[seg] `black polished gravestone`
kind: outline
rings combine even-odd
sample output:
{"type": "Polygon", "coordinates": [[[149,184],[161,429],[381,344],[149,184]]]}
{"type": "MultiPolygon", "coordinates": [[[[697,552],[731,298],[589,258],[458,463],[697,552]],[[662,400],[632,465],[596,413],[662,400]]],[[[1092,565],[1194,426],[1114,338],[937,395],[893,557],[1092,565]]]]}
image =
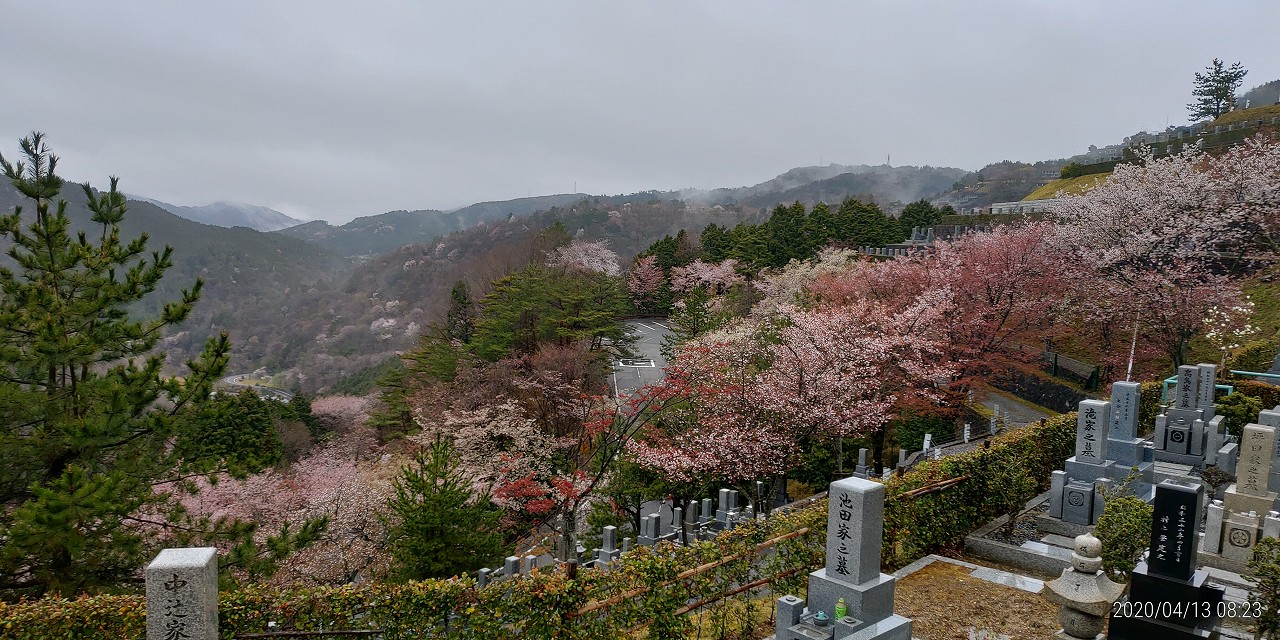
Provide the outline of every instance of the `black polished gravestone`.
{"type": "Polygon", "coordinates": [[[1129,599],[1114,607],[1108,634],[1109,640],[1146,640],[1156,638],[1174,640],[1219,638],[1215,626],[1220,618],[1218,612],[1224,593],[1221,587],[1207,584],[1208,572],[1196,569],[1198,534],[1203,485],[1185,486],[1167,480],[1156,486],[1150,547],[1148,556],[1132,573],[1129,599]]]}

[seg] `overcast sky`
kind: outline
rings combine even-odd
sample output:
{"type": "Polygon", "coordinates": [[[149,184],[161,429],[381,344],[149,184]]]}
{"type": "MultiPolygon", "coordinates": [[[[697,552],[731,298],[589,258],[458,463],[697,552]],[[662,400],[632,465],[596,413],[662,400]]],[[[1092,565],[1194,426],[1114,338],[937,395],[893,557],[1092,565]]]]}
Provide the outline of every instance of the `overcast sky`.
{"type": "Polygon", "coordinates": [[[0,154],[13,158],[17,139],[32,130],[46,131],[68,179],[106,185],[107,175],[120,175],[123,190],[185,206],[227,200],[270,206],[297,217],[341,221],[396,209],[453,208],[474,202],[577,191],[601,194],[754,184],[796,166],[824,163],[924,165],[976,168],[1003,159],[1031,161],[1069,156],[1136,132],[1185,123],[1193,75],[1216,57],[1248,67],[1243,90],[1280,77],[1280,2],[1095,1],[1091,0],[758,2],[562,2],[142,1],[117,2],[0,0],[0,154]]]}

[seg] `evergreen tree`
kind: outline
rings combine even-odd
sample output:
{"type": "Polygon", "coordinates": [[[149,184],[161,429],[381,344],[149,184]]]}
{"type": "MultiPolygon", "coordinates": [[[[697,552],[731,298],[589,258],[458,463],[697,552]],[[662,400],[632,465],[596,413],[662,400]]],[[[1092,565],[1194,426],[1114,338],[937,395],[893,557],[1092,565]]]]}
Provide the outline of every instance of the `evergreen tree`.
{"type": "Polygon", "coordinates": [[[446,314],[445,337],[449,340],[457,340],[465,344],[470,342],[474,328],[474,321],[476,313],[475,306],[470,294],[469,288],[465,281],[459,280],[452,287],[450,293],[450,304],[446,314]]]}
{"type": "Polygon", "coordinates": [[[820,202],[814,206],[807,219],[805,231],[809,246],[815,251],[823,247],[838,237],[837,218],[826,203],[820,202]]]}
{"type": "Polygon", "coordinates": [[[793,259],[807,257],[811,253],[806,232],[806,209],[803,203],[796,201],[791,207],[779,205],[774,209],[766,226],[769,266],[778,267],[784,266],[793,259]]]}
{"type": "Polygon", "coordinates": [[[681,229],[674,240],[675,244],[675,251],[673,257],[674,262],[672,266],[683,266],[688,264],[699,258],[701,254],[701,249],[695,241],[685,229],[681,229]]]}
{"type": "Polygon", "coordinates": [[[703,248],[702,259],[708,263],[718,263],[729,257],[729,253],[732,247],[732,239],[728,230],[724,227],[713,223],[706,226],[700,235],[700,240],[703,248]]]}
{"type": "Polygon", "coordinates": [[[1195,100],[1187,105],[1192,122],[1207,119],[1212,120],[1230,110],[1235,102],[1235,92],[1241,85],[1243,78],[1247,72],[1238,61],[1227,68],[1220,59],[1214,58],[1204,73],[1195,72],[1193,94],[1195,100]]]}
{"type": "Polygon", "coordinates": [[[896,221],[885,215],[876,204],[862,202],[853,198],[847,198],[842,203],[836,214],[840,238],[855,246],[868,246],[877,247],[902,240],[901,231],[896,221]]]}
{"type": "Polygon", "coordinates": [[[474,355],[493,362],[514,353],[533,354],[544,344],[569,344],[583,339],[594,349],[607,339],[619,345],[626,340],[625,327],[620,323],[627,310],[627,298],[620,279],[599,273],[569,272],[532,265],[495,282],[491,291],[483,300],[470,347],[474,355]]]}
{"type": "Polygon", "coordinates": [[[672,267],[677,266],[676,254],[677,250],[677,241],[668,234],[661,239],[654,242],[640,255],[643,256],[651,255],[655,257],[659,266],[663,268],[664,272],[669,271],[672,267]]]}
{"type": "Polygon", "coordinates": [[[498,524],[501,512],[490,500],[488,494],[474,495],[471,483],[462,472],[452,444],[438,437],[427,450],[418,452],[412,463],[402,468],[394,483],[395,496],[388,503],[394,518],[389,530],[392,554],[397,566],[397,573],[404,579],[444,578],[475,570],[501,557],[503,546],[498,524]]]}
{"type": "Polygon", "coordinates": [[[924,229],[934,226],[940,219],[943,214],[942,210],[934,207],[926,200],[922,199],[908,204],[903,210],[898,220],[901,234],[905,237],[909,237],[913,229],[917,227],[924,229]]]}
{"type": "Polygon", "coordinates": [[[226,335],[210,340],[184,379],[162,377],[163,354],[152,351],[165,330],[186,320],[200,294],[201,281],[162,308],[159,317],[143,321],[132,319],[127,310],[154,291],[172,261],[170,248],[146,255],[147,235],[122,243],[119,226],[126,212],[126,201],[113,176],[109,192],[99,193],[83,185],[93,231],[72,235],[66,200],[56,200],[65,182],[56,175],[57,158],[45,146],[42,134],[35,133],[20,142],[25,161],[11,163],[0,156],[4,174],[21,195],[34,204],[33,216],[20,207],[0,218],[0,232],[10,244],[8,252],[14,267],[0,267],[0,593],[37,595],[50,590],[68,594],[116,586],[128,580],[160,544],[195,542],[234,545],[221,562],[264,573],[290,550],[308,544],[324,530],[323,520],[277,538],[266,552],[253,544],[253,523],[190,521],[177,506],[172,491],[188,473],[216,471],[219,460],[183,459],[171,443],[189,419],[200,414],[228,361],[229,345],[226,335]],[[145,512],[165,514],[163,521],[138,515],[145,512]]]}
{"type": "Polygon", "coordinates": [[[369,424],[375,428],[383,439],[413,432],[415,428],[409,403],[406,387],[407,371],[403,366],[389,370],[377,383],[379,394],[378,403],[369,416],[369,424]]]}
{"type": "Polygon", "coordinates": [[[730,233],[732,241],[732,246],[728,257],[737,260],[740,265],[752,271],[756,271],[769,265],[771,259],[767,237],[767,232],[762,225],[754,225],[746,223],[739,223],[730,233]]]}
{"type": "Polygon", "coordinates": [[[233,475],[241,476],[278,463],[283,459],[283,445],[275,424],[275,415],[269,403],[261,398],[253,390],[245,389],[235,395],[220,395],[209,403],[180,429],[175,445],[178,455],[187,460],[204,459],[223,460],[233,475]]]}

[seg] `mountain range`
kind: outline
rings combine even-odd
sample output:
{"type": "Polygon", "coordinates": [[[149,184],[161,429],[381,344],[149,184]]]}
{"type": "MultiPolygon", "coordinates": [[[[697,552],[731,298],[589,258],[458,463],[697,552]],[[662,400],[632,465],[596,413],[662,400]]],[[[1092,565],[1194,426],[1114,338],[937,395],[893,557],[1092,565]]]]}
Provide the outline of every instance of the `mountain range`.
{"type": "Polygon", "coordinates": [[[407,244],[430,241],[437,237],[468,228],[483,222],[524,215],[583,200],[588,194],[560,194],[523,198],[505,201],[483,202],[447,212],[436,210],[393,211],[377,215],[360,217],[340,226],[334,226],[324,221],[313,221],[280,230],[281,234],[302,240],[347,256],[365,258],[390,251],[407,244]]]}
{"type": "MultiPolygon", "coordinates": [[[[202,207],[177,207],[148,199],[132,198],[121,231],[126,239],[147,232],[152,250],[168,244],[174,248],[174,265],[156,292],[133,311],[150,316],[198,277],[205,281],[204,296],[185,325],[161,343],[176,374],[181,361],[198,353],[205,340],[223,330],[230,334],[233,346],[231,367],[237,371],[263,368],[284,374],[287,382],[309,393],[326,389],[343,377],[373,367],[412,346],[419,331],[439,317],[453,282],[467,280],[476,296],[483,295],[491,281],[530,260],[529,239],[548,226],[559,222],[570,235],[610,241],[624,263],[655,240],[683,229],[695,234],[712,222],[726,227],[766,219],[772,206],[797,200],[837,202],[851,196],[887,204],[938,194],[969,173],[949,168],[827,165],[794,169],[755,186],[697,192],[645,192],[607,197],[576,193],[479,203],[448,212],[434,210],[396,211],[356,219],[340,226],[314,220],[266,232],[253,228],[285,224],[287,216],[263,207],[217,204],[202,207]],[[198,216],[216,225],[187,219],[198,216]]],[[[91,228],[81,188],[69,183],[63,192],[75,229],[91,228]]],[[[23,203],[8,184],[0,186],[0,213],[23,203]]]]}
{"type": "Polygon", "coordinates": [[[298,225],[304,222],[267,207],[255,205],[220,201],[201,206],[181,206],[130,194],[129,199],[150,203],[184,219],[220,227],[245,227],[259,231],[274,231],[298,225]]]}

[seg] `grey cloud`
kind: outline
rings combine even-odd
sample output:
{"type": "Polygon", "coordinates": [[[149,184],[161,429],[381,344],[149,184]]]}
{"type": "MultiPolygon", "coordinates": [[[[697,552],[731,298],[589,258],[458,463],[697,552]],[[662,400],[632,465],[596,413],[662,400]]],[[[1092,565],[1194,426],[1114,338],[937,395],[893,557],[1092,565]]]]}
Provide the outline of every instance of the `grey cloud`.
{"type": "Polygon", "coordinates": [[[292,214],[339,221],[398,208],[447,208],[481,200],[578,190],[609,193],[658,188],[738,186],[764,180],[793,166],[827,162],[921,164],[974,168],[1003,159],[1033,160],[1066,156],[1134,132],[1185,121],[1191,75],[1214,57],[1245,62],[1248,86],[1280,77],[1272,36],[1280,8],[1261,0],[1210,13],[1194,2],[814,2],[587,2],[481,3],[218,2],[22,3],[0,0],[0,76],[6,79],[0,151],[32,128],[48,132],[70,178],[101,182],[117,173],[129,191],[181,204],[231,200],[274,206],[292,214]]]}

